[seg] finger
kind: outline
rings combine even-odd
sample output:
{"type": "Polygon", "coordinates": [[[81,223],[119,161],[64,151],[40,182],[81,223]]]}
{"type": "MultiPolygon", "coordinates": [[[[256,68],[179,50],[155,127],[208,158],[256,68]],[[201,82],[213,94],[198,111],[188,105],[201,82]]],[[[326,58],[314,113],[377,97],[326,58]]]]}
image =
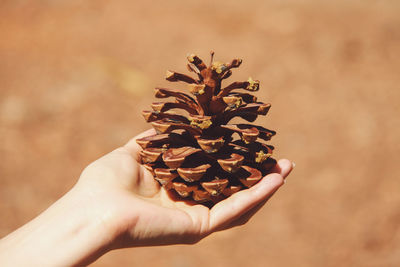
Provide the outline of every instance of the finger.
{"type": "MultiPolygon", "coordinates": [[[[229,225],[225,226],[227,228],[226,229],[242,225],[248,222],[254,215],[256,213],[262,208],[273,195],[276,192],[274,192],[271,194],[264,200],[259,203],[254,207],[241,216],[237,219],[231,222],[229,225]]],[[[288,176],[292,170],[293,168],[293,163],[290,161],[286,159],[282,159],[277,162],[277,163],[270,172],[277,173],[279,173],[284,178],[288,176]]]]}
{"type": "Polygon", "coordinates": [[[128,151],[132,156],[135,160],[137,160],[139,159],[138,154],[142,149],[136,142],[136,140],[147,136],[153,135],[156,133],[154,129],[149,129],[134,137],[130,140],[124,146],[124,148],[128,150],[128,151]]]}
{"type": "Polygon", "coordinates": [[[231,222],[225,229],[228,229],[233,227],[240,226],[245,224],[262,208],[269,200],[275,193],[276,191],[271,194],[265,199],[259,203],[254,207],[248,211],[243,215],[237,219],[231,222]]]}
{"type": "Polygon", "coordinates": [[[278,189],[283,183],[283,176],[277,173],[271,173],[263,178],[261,181],[249,189],[243,190],[234,194],[230,197],[220,202],[213,207],[210,212],[210,225],[209,227],[210,231],[217,231],[226,228],[227,226],[266,199],[278,189]]]}
{"type": "Polygon", "coordinates": [[[138,168],[137,179],[135,185],[134,183],[135,192],[140,195],[146,197],[151,197],[158,193],[160,189],[160,185],[154,178],[152,173],[141,165],[139,165],[138,168]]]}
{"type": "Polygon", "coordinates": [[[293,164],[290,160],[286,159],[280,159],[277,163],[271,170],[272,173],[276,173],[280,174],[285,178],[288,176],[293,169],[293,164]]]}

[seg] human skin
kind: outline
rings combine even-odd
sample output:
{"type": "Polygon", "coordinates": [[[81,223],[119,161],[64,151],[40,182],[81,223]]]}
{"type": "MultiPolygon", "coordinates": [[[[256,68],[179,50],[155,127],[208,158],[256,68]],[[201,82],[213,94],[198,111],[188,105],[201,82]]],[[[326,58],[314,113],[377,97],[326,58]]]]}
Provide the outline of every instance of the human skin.
{"type": "Polygon", "coordinates": [[[66,194],[36,218],[7,236],[0,240],[0,266],[80,266],[90,264],[110,250],[129,247],[177,244],[194,244],[214,232],[228,229],[246,223],[284,183],[284,179],[291,171],[294,165],[287,159],[279,160],[272,173],[266,176],[250,189],[243,190],[218,203],[211,208],[188,201],[177,201],[155,181],[151,173],[138,163],[138,152],[142,149],[136,143],[135,139],[155,133],[149,130],[130,140],[126,145],[115,150],[92,163],[84,170],[75,186],[66,194]]]}

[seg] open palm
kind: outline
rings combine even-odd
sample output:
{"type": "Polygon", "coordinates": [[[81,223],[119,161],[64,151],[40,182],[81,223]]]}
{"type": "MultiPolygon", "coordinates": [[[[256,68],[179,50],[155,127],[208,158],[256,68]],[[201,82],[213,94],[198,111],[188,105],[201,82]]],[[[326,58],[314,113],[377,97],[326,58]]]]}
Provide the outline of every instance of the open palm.
{"type": "Polygon", "coordinates": [[[285,178],[292,169],[292,163],[287,160],[280,160],[274,168],[272,173],[266,176],[250,189],[243,190],[220,202],[211,208],[193,202],[179,200],[175,198],[155,181],[151,173],[137,162],[138,152],[142,149],[136,144],[135,139],[148,135],[154,134],[153,130],[149,130],[134,138],[123,147],[117,149],[94,162],[85,169],[76,187],[79,191],[91,197],[84,202],[95,202],[97,208],[90,212],[103,222],[106,228],[112,235],[110,242],[113,243],[113,248],[149,245],[159,245],[185,243],[195,243],[213,232],[230,228],[247,222],[254,213],[263,206],[272,195],[283,183],[285,178]]]}

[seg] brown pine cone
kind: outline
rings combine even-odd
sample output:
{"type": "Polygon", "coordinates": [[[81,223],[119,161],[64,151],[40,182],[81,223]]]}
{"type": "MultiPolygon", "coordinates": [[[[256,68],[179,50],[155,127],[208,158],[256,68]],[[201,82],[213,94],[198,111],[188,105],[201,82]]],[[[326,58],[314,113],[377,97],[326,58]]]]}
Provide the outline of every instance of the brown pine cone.
{"type": "Polygon", "coordinates": [[[213,61],[214,52],[211,52],[211,62],[208,67],[197,55],[188,55],[188,69],[196,74],[196,78],[183,74],[167,70],[166,80],[173,82],[181,81],[188,84],[188,88],[193,97],[186,93],[171,89],[161,88],[155,88],[155,97],[160,98],[175,98],[170,102],[156,102],[151,105],[153,111],[143,111],[143,115],[147,122],[151,122],[157,134],[136,140],[143,149],[140,154],[142,163],[153,174],[155,178],[165,189],[175,191],[183,198],[194,200],[199,203],[212,204],[225,198],[242,189],[251,187],[259,181],[277,163],[271,156],[274,148],[262,141],[268,141],[276,133],[271,130],[251,124],[228,124],[233,118],[240,117],[249,122],[253,122],[260,115],[266,115],[271,105],[259,102],[255,96],[242,90],[253,92],[259,90],[259,81],[250,78],[243,82],[234,82],[225,87],[220,86],[223,80],[231,76],[233,68],[237,68],[242,63],[242,59],[235,59],[228,63],[213,61]]]}

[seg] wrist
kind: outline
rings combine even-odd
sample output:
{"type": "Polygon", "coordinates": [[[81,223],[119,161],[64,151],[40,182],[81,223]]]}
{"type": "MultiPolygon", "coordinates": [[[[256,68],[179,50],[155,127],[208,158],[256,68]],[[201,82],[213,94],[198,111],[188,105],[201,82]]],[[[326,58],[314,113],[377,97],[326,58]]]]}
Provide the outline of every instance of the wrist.
{"type": "Polygon", "coordinates": [[[85,194],[81,194],[79,190],[73,189],[36,218],[0,241],[0,266],[46,266],[73,265],[89,263],[95,260],[110,249],[108,246],[114,237],[112,231],[108,226],[107,215],[93,216],[102,211],[92,209],[93,206],[90,197],[85,194]]]}

